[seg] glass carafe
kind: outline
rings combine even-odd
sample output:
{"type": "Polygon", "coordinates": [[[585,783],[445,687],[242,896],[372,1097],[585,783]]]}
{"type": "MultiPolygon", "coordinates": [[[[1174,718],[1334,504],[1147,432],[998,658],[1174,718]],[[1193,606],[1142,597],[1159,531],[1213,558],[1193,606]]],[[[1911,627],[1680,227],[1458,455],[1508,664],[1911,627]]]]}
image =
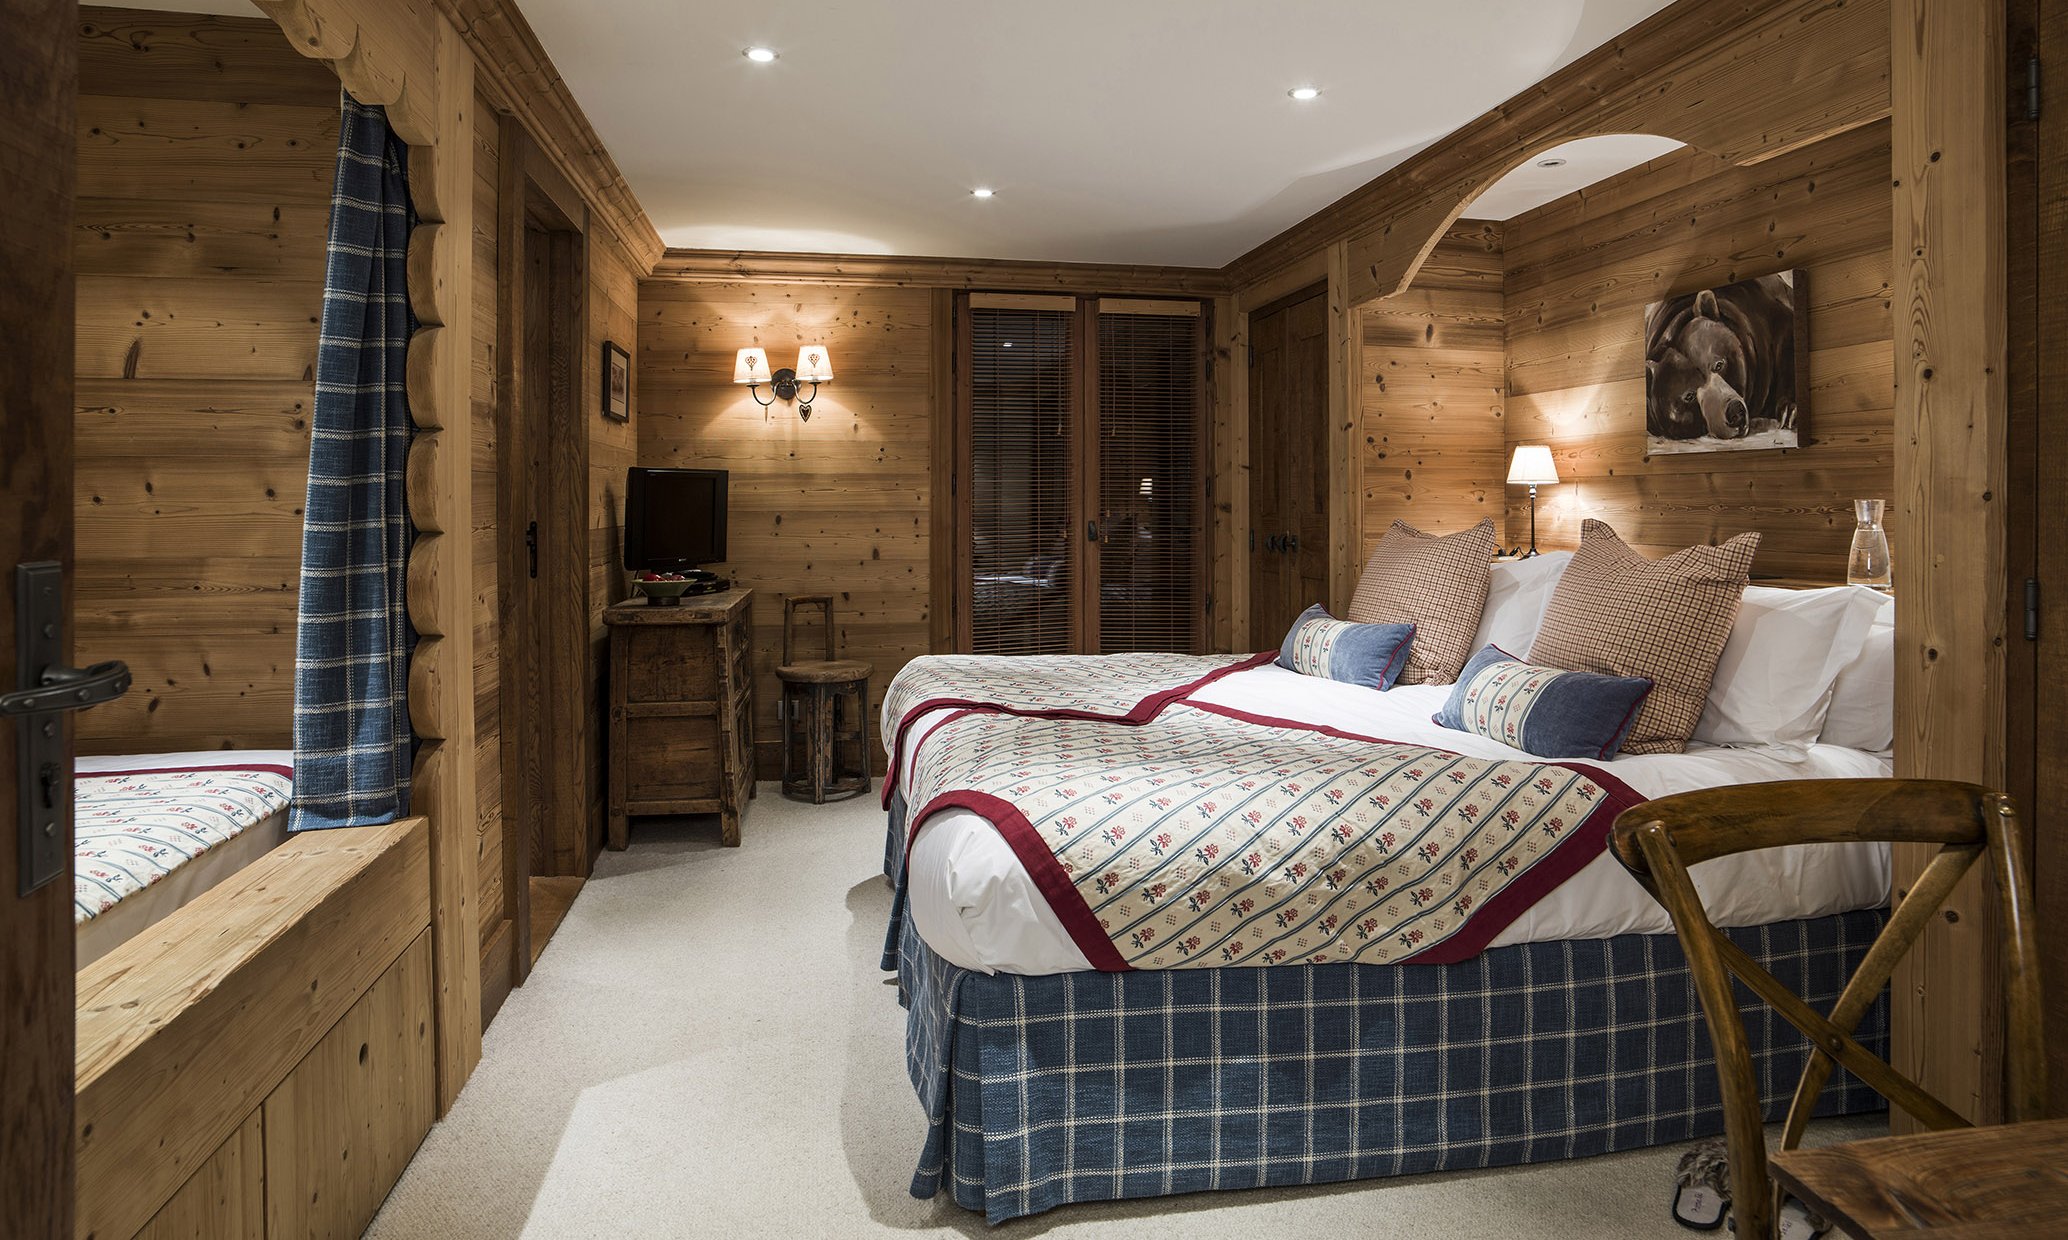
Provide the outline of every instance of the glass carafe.
{"type": "Polygon", "coordinates": [[[1849,584],[1866,586],[1885,593],[1892,591],[1891,565],[1888,540],[1882,526],[1885,501],[1878,499],[1854,500],[1857,524],[1853,535],[1848,565],[1847,579],[1849,584]]]}

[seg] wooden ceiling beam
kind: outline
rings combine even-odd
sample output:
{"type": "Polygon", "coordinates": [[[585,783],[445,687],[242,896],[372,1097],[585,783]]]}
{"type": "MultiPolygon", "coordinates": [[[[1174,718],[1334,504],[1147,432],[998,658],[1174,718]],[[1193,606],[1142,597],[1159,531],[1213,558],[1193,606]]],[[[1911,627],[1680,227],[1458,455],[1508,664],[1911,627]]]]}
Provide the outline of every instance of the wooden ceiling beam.
{"type": "Polygon", "coordinates": [[[705,250],[669,248],[652,270],[653,277],[699,283],[753,283],[982,289],[1000,291],[1046,291],[1138,296],[1214,297],[1230,290],[1226,272],[1210,268],[1039,262],[1015,260],[705,250]]]}

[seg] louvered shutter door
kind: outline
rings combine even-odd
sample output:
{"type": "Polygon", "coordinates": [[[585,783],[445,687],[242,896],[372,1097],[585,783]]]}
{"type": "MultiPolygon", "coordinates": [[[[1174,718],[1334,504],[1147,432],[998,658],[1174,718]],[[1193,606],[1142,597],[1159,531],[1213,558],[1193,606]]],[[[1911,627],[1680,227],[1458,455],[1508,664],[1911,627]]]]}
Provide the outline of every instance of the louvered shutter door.
{"type": "Polygon", "coordinates": [[[969,651],[984,654],[1050,654],[1071,652],[1076,520],[1072,494],[1078,408],[1073,343],[1076,314],[1070,311],[971,304],[968,311],[969,391],[968,483],[969,651]]]}
{"type": "Polygon", "coordinates": [[[1100,651],[1192,651],[1203,648],[1205,502],[1202,489],[1204,356],[1203,325],[1196,305],[1166,309],[1108,300],[1097,315],[1097,499],[1101,535],[1097,548],[1097,618],[1100,651]]]}

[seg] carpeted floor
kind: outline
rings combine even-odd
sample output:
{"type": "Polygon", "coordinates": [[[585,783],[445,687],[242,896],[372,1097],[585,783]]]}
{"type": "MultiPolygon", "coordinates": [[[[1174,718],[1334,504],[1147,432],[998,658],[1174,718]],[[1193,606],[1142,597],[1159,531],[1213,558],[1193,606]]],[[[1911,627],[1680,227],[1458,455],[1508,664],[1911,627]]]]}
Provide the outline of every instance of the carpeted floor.
{"type": "MultiPolygon", "coordinates": [[[[926,1124],[902,1065],[903,1013],[877,963],[890,896],[880,873],[883,818],[871,797],[819,808],[784,801],[766,784],[745,820],[743,848],[721,849],[714,821],[636,827],[629,852],[605,854],[525,986],[513,993],[486,1034],[483,1060],[452,1111],[433,1131],[368,1233],[380,1240],[622,1237],[1103,1236],[1332,1234],[1412,1236],[1420,1240],[1582,1236],[1686,1238],[1666,1214],[1675,1147],[1527,1168],[1070,1207],[995,1229],[944,1200],[916,1201],[906,1191],[926,1124]]],[[[1819,1125],[1812,1140],[1841,1140],[1879,1133],[1881,1117],[1819,1125]]]]}

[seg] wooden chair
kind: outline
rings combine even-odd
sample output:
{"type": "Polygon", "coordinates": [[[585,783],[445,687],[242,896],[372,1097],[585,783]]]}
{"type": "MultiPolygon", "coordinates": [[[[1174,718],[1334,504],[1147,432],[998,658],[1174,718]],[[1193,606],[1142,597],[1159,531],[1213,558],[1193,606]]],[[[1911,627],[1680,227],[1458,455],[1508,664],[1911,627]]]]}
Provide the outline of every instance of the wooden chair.
{"type": "Polygon", "coordinates": [[[1721,787],[1663,798],[1627,809],[1615,822],[1611,846],[1618,859],[1671,915],[1702,1001],[1720,1078],[1738,1240],[1770,1237],[1780,1205],[1770,1185],[1758,1085],[1730,975],[1736,976],[1816,1046],[1793,1098],[1781,1142],[1783,1150],[1797,1146],[1836,1061],[1932,1130],[1969,1127],[1967,1120],[1853,1039],[1853,1033],[1887,983],[1894,968],[1972,864],[1986,852],[1994,874],[2001,939],[2010,1119],[2034,1119],[2044,1114],[2045,1076],[2031,878],[2015,809],[2008,795],[1964,783],[1918,780],[1810,780],[1721,787]],[[1940,845],[1826,1016],[1817,1013],[1713,926],[1703,909],[1687,868],[1707,859],[1786,844],[1860,841],[1940,845]]]}
{"type": "Polygon", "coordinates": [[[836,628],[831,595],[798,595],[785,598],[782,664],[775,670],[782,685],[782,790],[785,796],[818,804],[859,795],[870,787],[867,729],[870,663],[835,658],[836,628]],[[823,658],[801,662],[796,659],[796,625],[799,611],[817,607],[823,618],[823,658]]]}

